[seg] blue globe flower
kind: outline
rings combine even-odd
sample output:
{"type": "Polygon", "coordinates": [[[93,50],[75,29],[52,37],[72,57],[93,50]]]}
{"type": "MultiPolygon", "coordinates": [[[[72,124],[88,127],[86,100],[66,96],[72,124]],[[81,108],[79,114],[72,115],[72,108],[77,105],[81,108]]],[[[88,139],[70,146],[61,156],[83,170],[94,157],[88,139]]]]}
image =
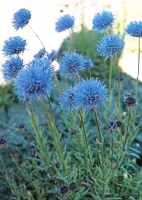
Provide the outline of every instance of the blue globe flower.
{"type": "Polygon", "coordinates": [[[107,90],[105,86],[99,81],[95,79],[91,79],[89,80],[84,80],[77,85],[76,88],[76,101],[77,106],[83,109],[90,110],[94,108],[97,108],[104,105],[106,101],[107,97],[107,90]]]}
{"type": "Polygon", "coordinates": [[[13,21],[13,25],[17,31],[19,28],[22,28],[28,24],[30,19],[31,19],[31,15],[30,11],[24,8],[23,8],[19,10],[14,14],[13,21]]]}
{"type": "Polygon", "coordinates": [[[114,19],[114,18],[111,12],[107,11],[103,11],[102,13],[98,13],[93,19],[93,27],[94,31],[99,32],[103,31],[109,27],[111,27],[113,23],[114,19]]]}
{"type": "Polygon", "coordinates": [[[44,59],[37,59],[21,70],[18,74],[15,81],[15,85],[16,93],[18,97],[21,101],[34,101],[39,100],[42,98],[47,98],[50,94],[52,88],[53,70],[51,66],[46,64],[48,63],[48,61],[44,59]]]}
{"type": "Polygon", "coordinates": [[[34,56],[34,58],[37,58],[35,59],[40,58],[41,58],[45,56],[46,56],[46,52],[45,48],[43,48],[39,50],[34,56]]]}
{"type": "Polygon", "coordinates": [[[78,74],[79,70],[83,70],[84,68],[84,60],[83,56],[77,53],[73,52],[66,52],[63,57],[60,63],[60,74],[63,75],[70,75],[68,76],[72,78],[72,76],[73,78],[75,74],[78,74]]]}
{"type": "Polygon", "coordinates": [[[99,55],[105,57],[107,59],[112,57],[118,54],[123,49],[124,45],[124,44],[123,40],[116,35],[108,35],[110,36],[105,36],[100,42],[97,47],[97,51],[99,55]]]}
{"type": "Polygon", "coordinates": [[[12,57],[11,59],[6,61],[3,65],[3,68],[4,76],[6,80],[10,80],[16,77],[17,73],[23,68],[23,60],[20,59],[20,57],[12,57]]]}
{"type": "Polygon", "coordinates": [[[73,27],[74,25],[74,17],[69,15],[65,15],[61,17],[60,17],[56,23],[56,28],[55,28],[57,32],[61,32],[73,27]]]}
{"type": "Polygon", "coordinates": [[[75,88],[71,88],[65,91],[59,98],[59,102],[62,108],[67,111],[72,111],[76,109],[77,109],[76,94],[76,88],[74,87],[75,88]]]}
{"type": "Polygon", "coordinates": [[[25,49],[26,44],[26,40],[23,39],[19,36],[14,36],[16,37],[11,37],[7,40],[5,42],[3,48],[3,53],[4,51],[5,55],[10,56],[14,54],[18,54],[24,51],[25,49]]]}
{"type": "Polygon", "coordinates": [[[130,35],[134,37],[142,37],[142,21],[133,21],[135,22],[130,22],[127,27],[126,30],[126,32],[130,35]]]}

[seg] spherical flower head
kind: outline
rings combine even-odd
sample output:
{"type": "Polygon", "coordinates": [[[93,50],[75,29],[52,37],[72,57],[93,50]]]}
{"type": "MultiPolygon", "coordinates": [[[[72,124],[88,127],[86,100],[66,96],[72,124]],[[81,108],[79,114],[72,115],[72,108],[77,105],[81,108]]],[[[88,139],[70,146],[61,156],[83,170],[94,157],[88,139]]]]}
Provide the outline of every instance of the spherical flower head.
{"type": "Polygon", "coordinates": [[[106,58],[106,59],[111,58],[116,55],[120,53],[124,46],[124,44],[123,40],[116,35],[108,35],[110,36],[105,36],[100,42],[97,47],[97,51],[99,55],[106,58]]]}
{"type": "Polygon", "coordinates": [[[109,27],[113,27],[112,26],[114,19],[114,18],[111,12],[107,11],[103,11],[102,13],[99,13],[94,17],[93,22],[93,27],[94,31],[99,32],[101,32],[105,30],[109,27]]]}
{"type": "Polygon", "coordinates": [[[4,76],[6,80],[11,80],[16,77],[17,73],[23,68],[23,59],[22,61],[20,57],[12,57],[12,58],[8,60],[3,64],[3,68],[4,76]]]}
{"type": "Polygon", "coordinates": [[[61,32],[73,27],[74,25],[74,17],[69,15],[65,15],[61,17],[60,17],[56,23],[56,28],[55,28],[57,32],[61,32]]]}
{"type": "Polygon", "coordinates": [[[75,52],[66,52],[63,57],[60,63],[60,74],[63,75],[69,75],[71,78],[74,77],[75,74],[78,74],[79,70],[80,70],[84,69],[83,64],[84,66],[84,60],[83,56],[75,52]]]}
{"type": "Polygon", "coordinates": [[[89,80],[85,80],[78,84],[76,91],[76,99],[78,107],[81,107],[83,109],[89,110],[98,108],[99,107],[104,105],[106,101],[107,97],[107,90],[105,86],[99,81],[95,79],[91,79],[89,80]]]}
{"type": "Polygon", "coordinates": [[[31,63],[20,71],[17,76],[15,82],[16,93],[18,97],[21,101],[35,101],[39,100],[43,98],[47,98],[50,94],[52,88],[53,70],[51,66],[49,64],[47,67],[47,60],[46,62],[44,58],[42,61],[38,58],[36,62],[36,60],[31,63]]]}
{"type": "Polygon", "coordinates": [[[134,37],[142,37],[142,21],[133,21],[135,22],[130,22],[127,27],[126,30],[126,32],[130,35],[134,37]]]}
{"type": "Polygon", "coordinates": [[[34,58],[41,58],[45,56],[46,56],[46,52],[45,48],[43,48],[39,50],[34,56],[34,58]]]}
{"type": "Polygon", "coordinates": [[[71,88],[65,91],[59,98],[59,102],[62,108],[67,111],[72,111],[76,109],[77,109],[76,94],[76,88],[74,87],[75,88],[71,88]]]}
{"type": "Polygon", "coordinates": [[[5,42],[3,48],[3,53],[4,51],[5,55],[10,56],[16,54],[21,54],[19,53],[24,52],[26,44],[26,40],[25,40],[19,36],[14,36],[16,37],[11,37],[7,40],[5,42]]]}
{"type": "Polygon", "coordinates": [[[22,28],[26,26],[29,22],[29,21],[31,18],[31,12],[28,10],[24,8],[23,8],[19,10],[14,14],[13,21],[13,25],[17,31],[19,28],[22,28]]]}

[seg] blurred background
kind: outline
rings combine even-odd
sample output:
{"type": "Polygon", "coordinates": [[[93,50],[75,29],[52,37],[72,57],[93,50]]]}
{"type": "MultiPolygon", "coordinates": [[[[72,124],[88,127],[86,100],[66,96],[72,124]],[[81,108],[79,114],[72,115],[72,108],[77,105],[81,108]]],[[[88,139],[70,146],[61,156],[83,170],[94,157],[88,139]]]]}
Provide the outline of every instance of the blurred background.
{"type": "MultiPolygon", "coordinates": [[[[114,29],[117,29],[117,32],[123,33],[123,31],[129,21],[134,20],[142,20],[142,14],[141,10],[142,6],[142,0],[137,0],[133,1],[127,0],[67,0],[21,0],[0,0],[0,11],[1,15],[0,20],[0,49],[2,49],[4,41],[10,36],[19,35],[26,39],[28,43],[27,47],[26,52],[24,56],[26,62],[31,61],[32,57],[41,47],[39,42],[32,32],[28,26],[21,30],[17,31],[12,27],[12,21],[13,15],[18,9],[22,8],[26,8],[30,10],[32,14],[31,25],[34,30],[40,37],[44,43],[46,48],[49,52],[53,49],[59,49],[63,41],[69,34],[68,32],[57,33],[55,30],[55,23],[58,18],[62,15],[67,13],[71,14],[75,16],[76,20],[75,31],[79,30],[81,22],[85,23],[88,28],[92,29],[92,19],[96,13],[101,11],[104,9],[110,10],[115,16],[115,25],[114,29]]],[[[126,35],[125,38],[125,49],[123,53],[119,62],[120,66],[124,72],[135,78],[137,71],[137,40],[126,35]]],[[[3,55],[0,50],[0,65],[1,67],[5,59],[3,55]]],[[[0,84],[4,84],[4,80],[0,72],[0,84]]],[[[140,75],[140,80],[142,80],[142,69],[140,75]]]]}

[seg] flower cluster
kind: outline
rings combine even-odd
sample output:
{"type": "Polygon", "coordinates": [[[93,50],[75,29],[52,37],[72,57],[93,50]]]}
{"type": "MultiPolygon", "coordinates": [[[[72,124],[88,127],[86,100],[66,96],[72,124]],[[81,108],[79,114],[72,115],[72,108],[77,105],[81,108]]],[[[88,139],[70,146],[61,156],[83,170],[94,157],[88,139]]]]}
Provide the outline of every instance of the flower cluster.
{"type": "Polygon", "coordinates": [[[62,59],[60,63],[60,72],[62,75],[66,75],[66,74],[70,76],[71,78],[81,70],[89,69],[93,67],[94,65],[91,59],[90,58],[86,58],[83,56],[75,52],[66,52],[62,59]]]}
{"type": "Polygon", "coordinates": [[[94,31],[99,32],[103,31],[109,27],[111,27],[113,23],[114,19],[114,18],[111,12],[107,11],[103,11],[102,13],[99,13],[94,17],[93,22],[93,27],[94,31]]]}
{"type": "Polygon", "coordinates": [[[100,42],[97,47],[97,51],[99,55],[105,57],[106,59],[111,58],[119,53],[120,53],[120,52],[123,48],[124,47],[124,43],[123,40],[116,35],[111,35],[107,36],[104,36],[104,37],[100,42]]]}
{"type": "Polygon", "coordinates": [[[31,15],[30,11],[24,8],[23,8],[19,10],[14,14],[13,21],[13,25],[17,31],[19,28],[22,28],[28,24],[30,19],[31,19],[31,15]]]}
{"type": "Polygon", "coordinates": [[[6,61],[3,66],[4,76],[6,80],[10,80],[16,77],[17,73],[23,68],[23,60],[22,60],[18,57],[12,57],[12,58],[6,61]]]}
{"type": "Polygon", "coordinates": [[[44,59],[39,59],[35,60],[27,66],[20,71],[17,76],[15,82],[16,93],[19,99],[23,101],[34,101],[41,98],[47,98],[50,94],[50,92],[52,88],[53,70],[49,63],[48,59],[42,58],[44,59]]]}
{"type": "MultiPolygon", "coordinates": [[[[53,77],[54,73],[51,65],[52,61],[56,58],[58,52],[54,51],[48,54],[44,48],[36,53],[32,62],[23,67],[23,62],[19,56],[14,57],[7,61],[4,65],[4,72],[6,79],[12,79],[16,77],[14,84],[15,84],[16,93],[19,99],[23,101],[33,101],[41,98],[45,98],[50,95],[50,92],[53,86],[53,77]]],[[[90,110],[104,104],[107,98],[107,90],[103,84],[99,81],[95,79],[91,79],[89,80],[84,80],[79,83],[75,86],[69,89],[63,93],[59,99],[61,105],[66,109],[71,111],[75,109],[83,109],[90,110]]],[[[78,76],[80,71],[86,70],[90,69],[95,66],[95,62],[89,58],[75,52],[65,52],[65,53],[60,62],[60,66],[59,73],[63,76],[67,76],[72,79],[76,75],[78,76]]],[[[119,53],[124,45],[123,41],[116,35],[110,35],[104,37],[100,42],[97,47],[97,52],[102,56],[106,58],[110,58],[119,53]]],[[[26,46],[26,41],[17,35],[16,37],[12,37],[5,41],[3,49],[4,53],[9,56],[16,54],[17,55],[24,51],[26,46]]],[[[98,32],[103,31],[107,28],[112,26],[114,19],[112,12],[104,11],[96,15],[93,20],[93,29],[98,32]]],[[[21,9],[15,13],[13,19],[13,24],[16,30],[22,28],[28,24],[31,18],[31,14],[29,10],[25,9],[21,9]]],[[[75,20],[73,16],[65,15],[60,17],[56,23],[56,30],[58,33],[71,28],[74,26],[75,20]]]]}
{"type": "Polygon", "coordinates": [[[26,44],[26,40],[20,37],[21,36],[16,36],[14,37],[10,37],[7,41],[6,39],[3,49],[3,53],[4,51],[5,55],[10,56],[14,54],[18,54],[24,51],[25,49],[26,44]]]}
{"type": "Polygon", "coordinates": [[[95,79],[92,79],[88,80],[84,80],[82,81],[73,88],[70,89],[64,92],[62,96],[60,98],[60,103],[63,107],[64,109],[69,110],[82,109],[80,108],[87,110],[95,109],[101,106],[103,106],[106,101],[107,97],[107,90],[105,86],[99,81],[95,79]]]}
{"type": "Polygon", "coordinates": [[[126,32],[130,35],[134,37],[142,37],[142,21],[137,21],[139,22],[135,21],[134,22],[130,22],[127,27],[126,30],[126,32]]]}
{"type": "Polygon", "coordinates": [[[73,27],[74,25],[74,17],[69,15],[65,15],[61,17],[60,17],[56,23],[56,30],[57,32],[61,32],[73,27]]]}

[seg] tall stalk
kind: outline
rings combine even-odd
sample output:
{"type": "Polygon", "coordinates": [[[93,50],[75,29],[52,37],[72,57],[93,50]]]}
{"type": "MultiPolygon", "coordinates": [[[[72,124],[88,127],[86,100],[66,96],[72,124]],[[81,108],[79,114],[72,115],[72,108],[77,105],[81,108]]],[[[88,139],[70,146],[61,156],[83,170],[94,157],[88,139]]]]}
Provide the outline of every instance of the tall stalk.
{"type": "Polygon", "coordinates": [[[40,37],[30,25],[28,25],[31,31],[39,41],[42,47],[46,50],[45,46],[43,42],[40,37]]]}
{"type": "Polygon", "coordinates": [[[111,107],[112,99],[112,70],[113,64],[113,60],[110,61],[109,75],[109,107],[111,107]]]}
{"type": "Polygon", "coordinates": [[[102,161],[100,157],[98,158],[100,158],[100,162],[103,166],[104,160],[104,140],[101,129],[99,120],[97,111],[98,110],[94,109],[95,118],[95,122],[97,129],[97,130],[99,141],[98,149],[99,148],[101,152],[101,155],[100,156],[102,156],[102,161]],[[101,149],[100,147],[101,144],[101,149]]]}
{"type": "Polygon", "coordinates": [[[38,120],[33,110],[32,105],[33,104],[28,104],[27,106],[27,110],[31,120],[31,124],[35,134],[35,138],[37,145],[40,155],[44,161],[47,165],[49,167],[51,163],[50,164],[50,159],[49,152],[47,146],[46,138],[45,138],[42,130],[39,126],[38,120]]]}
{"type": "Polygon", "coordinates": [[[136,99],[137,101],[138,93],[138,85],[139,81],[140,67],[140,57],[141,49],[141,45],[140,41],[141,41],[140,37],[138,37],[138,64],[137,68],[138,66],[137,71],[137,76],[136,89],[136,99]]]}
{"type": "Polygon", "coordinates": [[[127,118],[125,130],[124,141],[124,147],[127,146],[129,135],[130,126],[131,120],[131,108],[127,108],[127,116],[128,114],[127,118]]]}
{"type": "Polygon", "coordinates": [[[52,136],[53,140],[53,144],[59,159],[61,164],[62,164],[64,173],[68,172],[67,171],[67,164],[65,156],[64,148],[61,142],[61,135],[56,126],[56,122],[55,117],[52,111],[51,110],[51,106],[52,106],[50,102],[48,105],[48,102],[43,102],[43,106],[44,112],[47,118],[48,122],[48,127],[49,131],[52,136]]]}
{"type": "Polygon", "coordinates": [[[99,141],[98,150],[100,149],[100,153],[99,151],[98,156],[101,166],[102,176],[103,180],[102,189],[102,197],[104,200],[105,196],[105,184],[106,184],[105,180],[104,167],[105,163],[104,160],[105,162],[104,157],[104,139],[102,133],[99,119],[97,110],[95,109],[94,108],[95,120],[95,121],[97,129],[99,141]]]}
{"type": "Polygon", "coordinates": [[[114,141],[113,134],[112,132],[111,139],[111,170],[113,170],[113,162],[114,148],[114,141]]]}
{"type": "Polygon", "coordinates": [[[80,109],[79,113],[80,119],[80,123],[82,130],[83,136],[82,134],[83,137],[84,149],[86,164],[88,159],[89,159],[89,163],[91,168],[92,166],[91,154],[90,147],[88,141],[87,134],[85,129],[85,125],[83,113],[80,109]]]}

